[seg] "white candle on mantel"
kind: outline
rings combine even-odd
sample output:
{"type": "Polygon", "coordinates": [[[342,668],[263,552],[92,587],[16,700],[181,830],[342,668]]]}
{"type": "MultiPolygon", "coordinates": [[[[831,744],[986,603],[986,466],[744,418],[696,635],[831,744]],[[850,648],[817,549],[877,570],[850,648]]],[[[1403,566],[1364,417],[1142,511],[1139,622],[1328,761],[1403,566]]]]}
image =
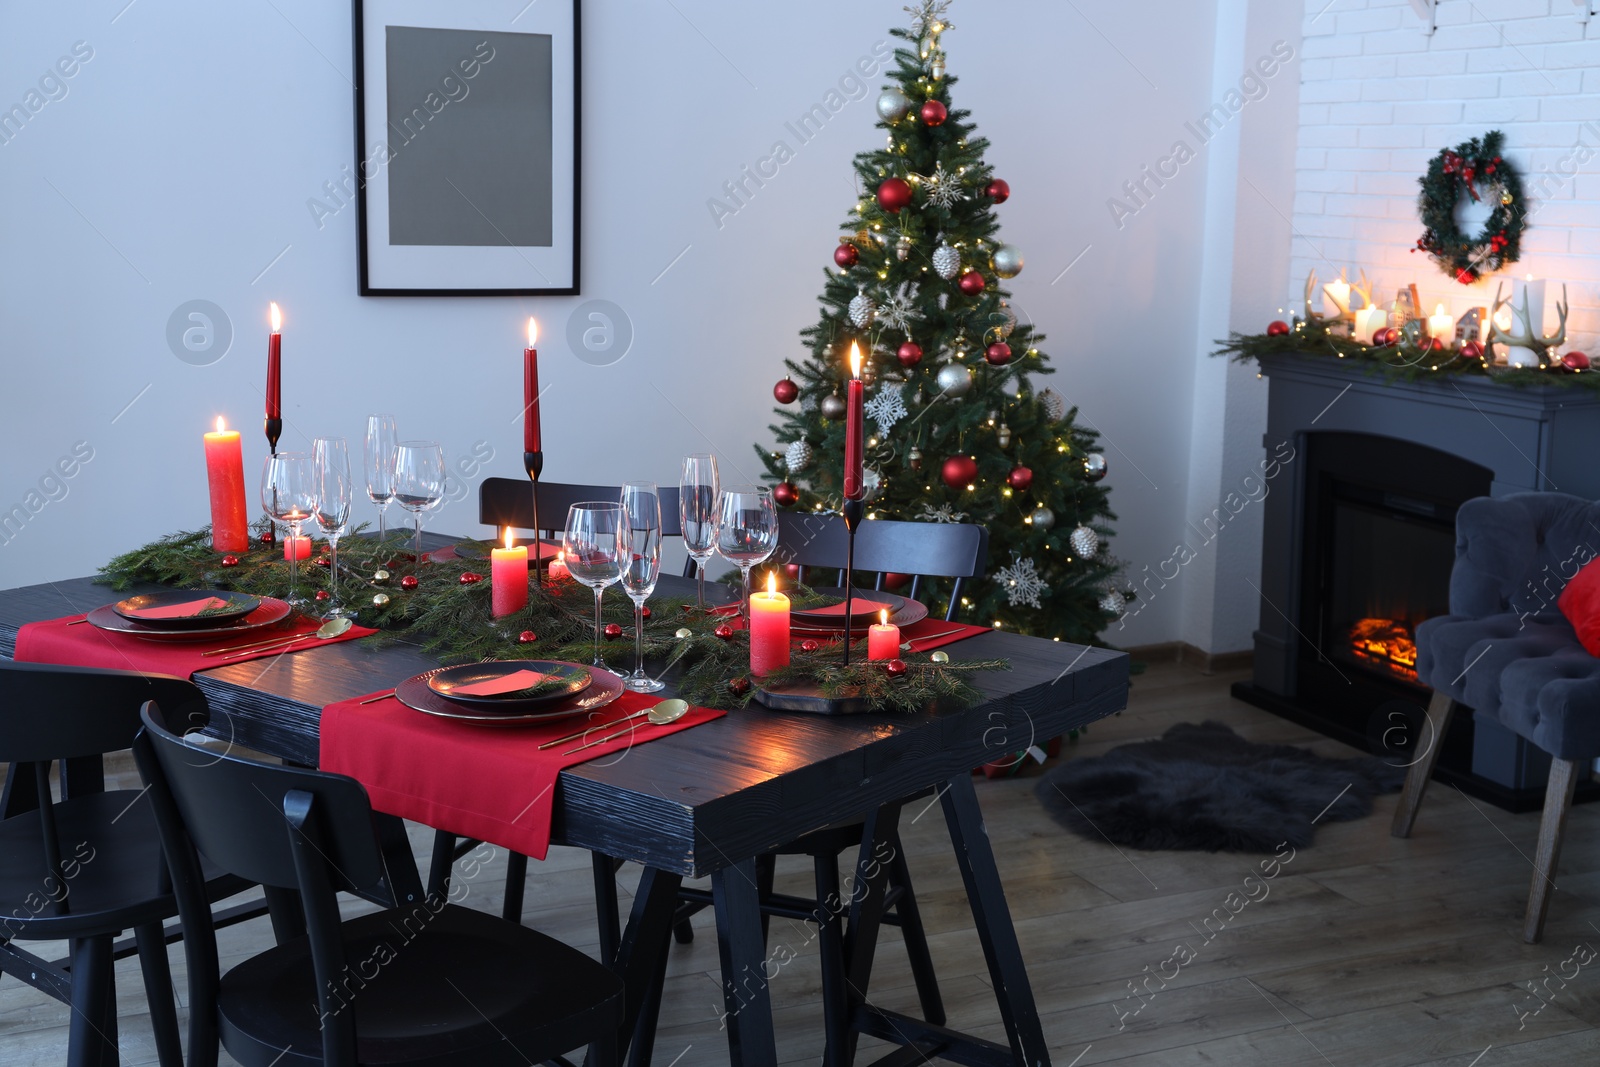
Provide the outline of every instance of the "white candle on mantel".
{"type": "MultiPolygon", "coordinates": [[[[1531,273],[1520,279],[1513,279],[1511,304],[1512,320],[1509,331],[1516,337],[1525,337],[1522,315],[1525,307],[1527,322],[1541,339],[1544,335],[1544,316],[1546,285],[1546,279],[1535,279],[1531,273]]],[[[1507,364],[1516,367],[1537,367],[1539,363],[1538,352],[1531,348],[1511,345],[1507,349],[1507,364]]]]}
{"type": "Polygon", "coordinates": [[[1340,279],[1323,285],[1324,301],[1324,314],[1331,318],[1339,318],[1348,315],[1349,310],[1351,288],[1345,277],[1345,272],[1341,270],[1340,279]]]}
{"type": "Polygon", "coordinates": [[[1355,311],[1355,339],[1364,343],[1371,343],[1375,332],[1387,326],[1387,313],[1384,309],[1375,307],[1366,307],[1355,311]]]}
{"type": "Polygon", "coordinates": [[[1431,337],[1448,344],[1453,342],[1454,320],[1452,316],[1446,312],[1444,305],[1441,303],[1436,306],[1436,313],[1427,319],[1429,333],[1431,337]]]}

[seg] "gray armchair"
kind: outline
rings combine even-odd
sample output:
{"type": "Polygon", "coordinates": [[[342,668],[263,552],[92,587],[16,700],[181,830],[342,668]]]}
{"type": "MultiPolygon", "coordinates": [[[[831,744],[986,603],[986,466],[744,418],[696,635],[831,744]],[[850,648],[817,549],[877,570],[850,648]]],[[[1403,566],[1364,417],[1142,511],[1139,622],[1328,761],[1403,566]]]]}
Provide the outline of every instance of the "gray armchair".
{"type": "Polygon", "coordinates": [[[1567,816],[1577,782],[1600,751],[1600,660],[1587,654],[1556,602],[1567,581],[1588,561],[1600,556],[1600,505],[1560,493],[1522,493],[1499,498],[1476,498],[1458,510],[1456,558],[1450,584],[1450,615],[1428,619],[1417,628],[1418,678],[1434,692],[1428,715],[1433,731],[1422,739],[1431,747],[1410,769],[1391,832],[1401,838],[1409,835],[1448,723],[1458,706],[1470,707],[1478,718],[1497,722],[1553,757],[1524,929],[1524,939],[1532,944],[1541,938],[1567,816]]]}

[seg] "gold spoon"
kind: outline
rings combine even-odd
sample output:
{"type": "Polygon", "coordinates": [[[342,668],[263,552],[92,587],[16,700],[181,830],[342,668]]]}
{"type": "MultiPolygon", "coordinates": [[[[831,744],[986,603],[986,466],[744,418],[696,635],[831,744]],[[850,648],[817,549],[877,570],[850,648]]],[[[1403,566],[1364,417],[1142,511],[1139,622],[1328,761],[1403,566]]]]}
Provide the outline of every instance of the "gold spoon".
{"type": "Polygon", "coordinates": [[[245,655],[253,655],[262,651],[303,641],[314,640],[327,640],[340,636],[349,631],[353,624],[352,620],[347,617],[328,619],[315,632],[248,645],[202,653],[203,657],[223,652],[230,653],[223,658],[234,658],[245,655]]]}
{"type": "MultiPolygon", "coordinates": [[[[580,738],[598,729],[607,729],[635,719],[658,714],[670,714],[681,704],[686,712],[688,706],[686,702],[675,698],[663,701],[649,708],[628,715],[601,726],[592,726],[565,736],[547,742],[538,746],[541,751],[569,741],[580,738]]],[[[665,721],[673,721],[683,713],[679,712],[673,718],[665,721]]]]}
{"type": "MultiPolygon", "coordinates": [[[[649,709],[645,714],[650,725],[667,725],[677,721],[689,712],[690,706],[686,701],[674,698],[662,702],[649,709]]],[[[569,755],[604,743],[630,733],[646,723],[633,723],[625,728],[567,751],[564,755],[569,755]]],[[[636,714],[627,718],[637,718],[636,714]]]]}

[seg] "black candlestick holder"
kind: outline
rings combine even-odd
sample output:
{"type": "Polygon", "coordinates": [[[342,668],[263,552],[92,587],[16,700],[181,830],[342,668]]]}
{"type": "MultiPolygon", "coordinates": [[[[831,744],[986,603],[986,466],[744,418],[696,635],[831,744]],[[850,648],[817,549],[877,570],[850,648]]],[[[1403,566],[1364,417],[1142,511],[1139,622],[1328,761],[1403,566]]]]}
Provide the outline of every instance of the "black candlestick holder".
{"type": "Polygon", "coordinates": [[[854,543],[857,528],[863,516],[864,504],[861,499],[846,499],[839,510],[847,529],[846,559],[843,578],[844,596],[844,617],[845,635],[843,653],[843,665],[848,667],[853,636],[853,585],[852,580],[854,543]]]}
{"type": "Polygon", "coordinates": [[[542,548],[542,528],[540,522],[538,483],[542,473],[543,459],[543,451],[526,451],[524,455],[525,468],[530,479],[531,486],[533,529],[534,536],[533,555],[535,585],[543,587],[542,548]]]}
{"type": "MultiPolygon", "coordinates": [[[[276,456],[276,447],[282,432],[282,418],[266,417],[264,424],[265,435],[268,442],[270,455],[276,456]]],[[[277,545],[276,534],[276,522],[269,514],[267,526],[268,539],[266,543],[273,546],[277,545]]],[[[276,502],[276,493],[274,489],[274,502],[276,502]]]]}

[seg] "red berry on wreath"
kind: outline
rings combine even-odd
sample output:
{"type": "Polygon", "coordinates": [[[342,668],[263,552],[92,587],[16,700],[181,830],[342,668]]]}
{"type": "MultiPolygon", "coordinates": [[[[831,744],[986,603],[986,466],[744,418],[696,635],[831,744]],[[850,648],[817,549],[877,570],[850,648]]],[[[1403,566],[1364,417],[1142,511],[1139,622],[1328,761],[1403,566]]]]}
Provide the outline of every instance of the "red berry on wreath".
{"type": "Polygon", "coordinates": [[[716,627],[713,632],[716,637],[725,640],[731,640],[735,632],[733,628],[730,624],[725,623],[716,627]]]}
{"type": "Polygon", "coordinates": [[[1003,342],[996,342],[988,346],[985,352],[985,358],[988,363],[995,366],[1002,366],[1008,363],[1012,357],[1012,351],[1009,345],[1003,342]]]}
{"type": "Polygon", "coordinates": [[[265,544],[271,544],[275,542],[275,534],[273,530],[269,529],[260,534],[258,538],[259,542],[265,544]]]}
{"type": "Polygon", "coordinates": [[[986,186],[984,192],[994,203],[999,204],[1007,200],[1010,192],[1008,182],[998,178],[990,181],[986,186]]]}
{"type": "Polygon", "coordinates": [[[330,595],[328,590],[317,590],[315,594],[315,599],[318,601],[324,601],[328,599],[330,595]]]}
{"type": "Polygon", "coordinates": [[[605,638],[614,639],[622,635],[623,629],[620,624],[614,623],[605,624],[604,631],[605,638]]]}
{"type": "Polygon", "coordinates": [[[1033,478],[1033,473],[1030,468],[1020,465],[1013,468],[1008,475],[1007,480],[1009,486],[1015,490],[1026,491],[1031,485],[1033,478]]]}
{"type": "Polygon", "coordinates": [[[1478,342],[1473,340],[1469,340],[1463,343],[1459,351],[1461,358],[1469,360],[1477,360],[1482,358],[1484,350],[1482,345],[1478,342]]]}
{"type": "Polygon", "coordinates": [[[920,116],[924,124],[931,127],[941,125],[946,121],[948,114],[946,107],[940,102],[936,100],[927,100],[920,109],[920,116]]]}
{"type": "Polygon", "coordinates": [[[777,484],[772,491],[773,500],[775,504],[786,507],[792,506],[798,501],[799,493],[798,488],[792,483],[785,481],[777,484]]]}
{"type": "Polygon", "coordinates": [[[519,634],[518,639],[519,643],[526,644],[536,643],[538,640],[538,636],[533,630],[524,630],[519,634]]]}
{"type": "Polygon", "coordinates": [[[314,562],[318,567],[328,568],[330,565],[330,561],[328,557],[324,556],[320,556],[315,559],[314,562]]]}
{"type": "Polygon", "coordinates": [[[901,178],[890,177],[880,184],[876,194],[878,202],[884,210],[892,213],[897,212],[907,207],[912,203],[913,193],[911,186],[901,178]]]}
{"type": "Polygon", "coordinates": [[[1458,270],[1455,277],[1458,282],[1465,285],[1469,285],[1473,283],[1477,280],[1477,274],[1469,268],[1463,268],[1458,270]]]}
{"type": "Polygon", "coordinates": [[[835,250],[833,257],[837,265],[843,268],[848,268],[856,264],[859,259],[859,253],[856,247],[850,242],[841,242],[835,250]]]}
{"type": "Polygon", "coordinates": [[[949,457],[943,464],[941,476],[946,485],[952,489],[959,490],[974,482],[978,473],[978,467],[973,457],[962,455],[949,457]]]}
{"type": "Polygon", "coordinates": [[[887,661],[884,666],[885,672],[891,677],[902,677],[907,671],[907,664],[902,660],[898,658],[894,658],[887,661]]]}
{"type": "Polygon", "coordinates": [[[799,397],[799,386],[787,377],[777,382],[773,389],[773,395],[780,404],[791,404],[799,397]]]}
{"type": "Polygon", "coordinates": [[[464,586],[476,584],[482,581],[483,577],[480,573],[470,572],[463,572],[459,577],[459,584],[464,586]]]}
{"type": "Polygon", "coordinates": [[[416,589],[418,585],[418,578],[414,575],[406,575],[401,578],[400,582],[401,588],[407,591],[416,589]]]}
{"type": "Polygon", "coordinates": [[[751,683],[748,677],[740,677],[730,679],[727,683],[728,688],[733,694],[741,696],[748,692],[751,687],[751,683]]]}
{"type": "Polygon", "coordinates": [[[221,566],[230,568],[238,566],[239,558],[232,554],[223,556],[220,562],[221,566]]]}
{"type": "Polygon", "coordinates": [[[897,357],[902,366],[909,369],[916,366],[922,359],[924,354],[921,346],[909,340],[900,345],[897,352],[897,357]]]}
{"type": "Polygon", "coordinates": [[[1268,324],[1266,332],[1268,336],[1281,336],[1286,335],[1290,332],[1290,328],[1289,324],[1280,320],[1276,320],[1268,324]]]}
{"type": "Polygon", "coordinates": [[[648,619],[652,617],[652,611],[647,605],[640,608],[641,618],[648,619]]]}
{"type": "Polygon", "coordinates": [[[975,296],[983,291],[986,283],[983,275],[979,272],[970,270],[963,273],[960,277],[958,284],[963,293],[975,296]]]}
{"type": "Polygon", "coordinates": [[[815,639],[806,639],[801,642],[800,647],[803,652],[808,653],[813,653],[817,651],[821,644],[815,639]]]}
{"type": "Polygon", "coordinates": [[[1586,354],[1580,351],[1571,351],[1562,354],[1561,363],[1567,370],[1576,372],[1590,369],[1590,359],[1586,354]]]}

